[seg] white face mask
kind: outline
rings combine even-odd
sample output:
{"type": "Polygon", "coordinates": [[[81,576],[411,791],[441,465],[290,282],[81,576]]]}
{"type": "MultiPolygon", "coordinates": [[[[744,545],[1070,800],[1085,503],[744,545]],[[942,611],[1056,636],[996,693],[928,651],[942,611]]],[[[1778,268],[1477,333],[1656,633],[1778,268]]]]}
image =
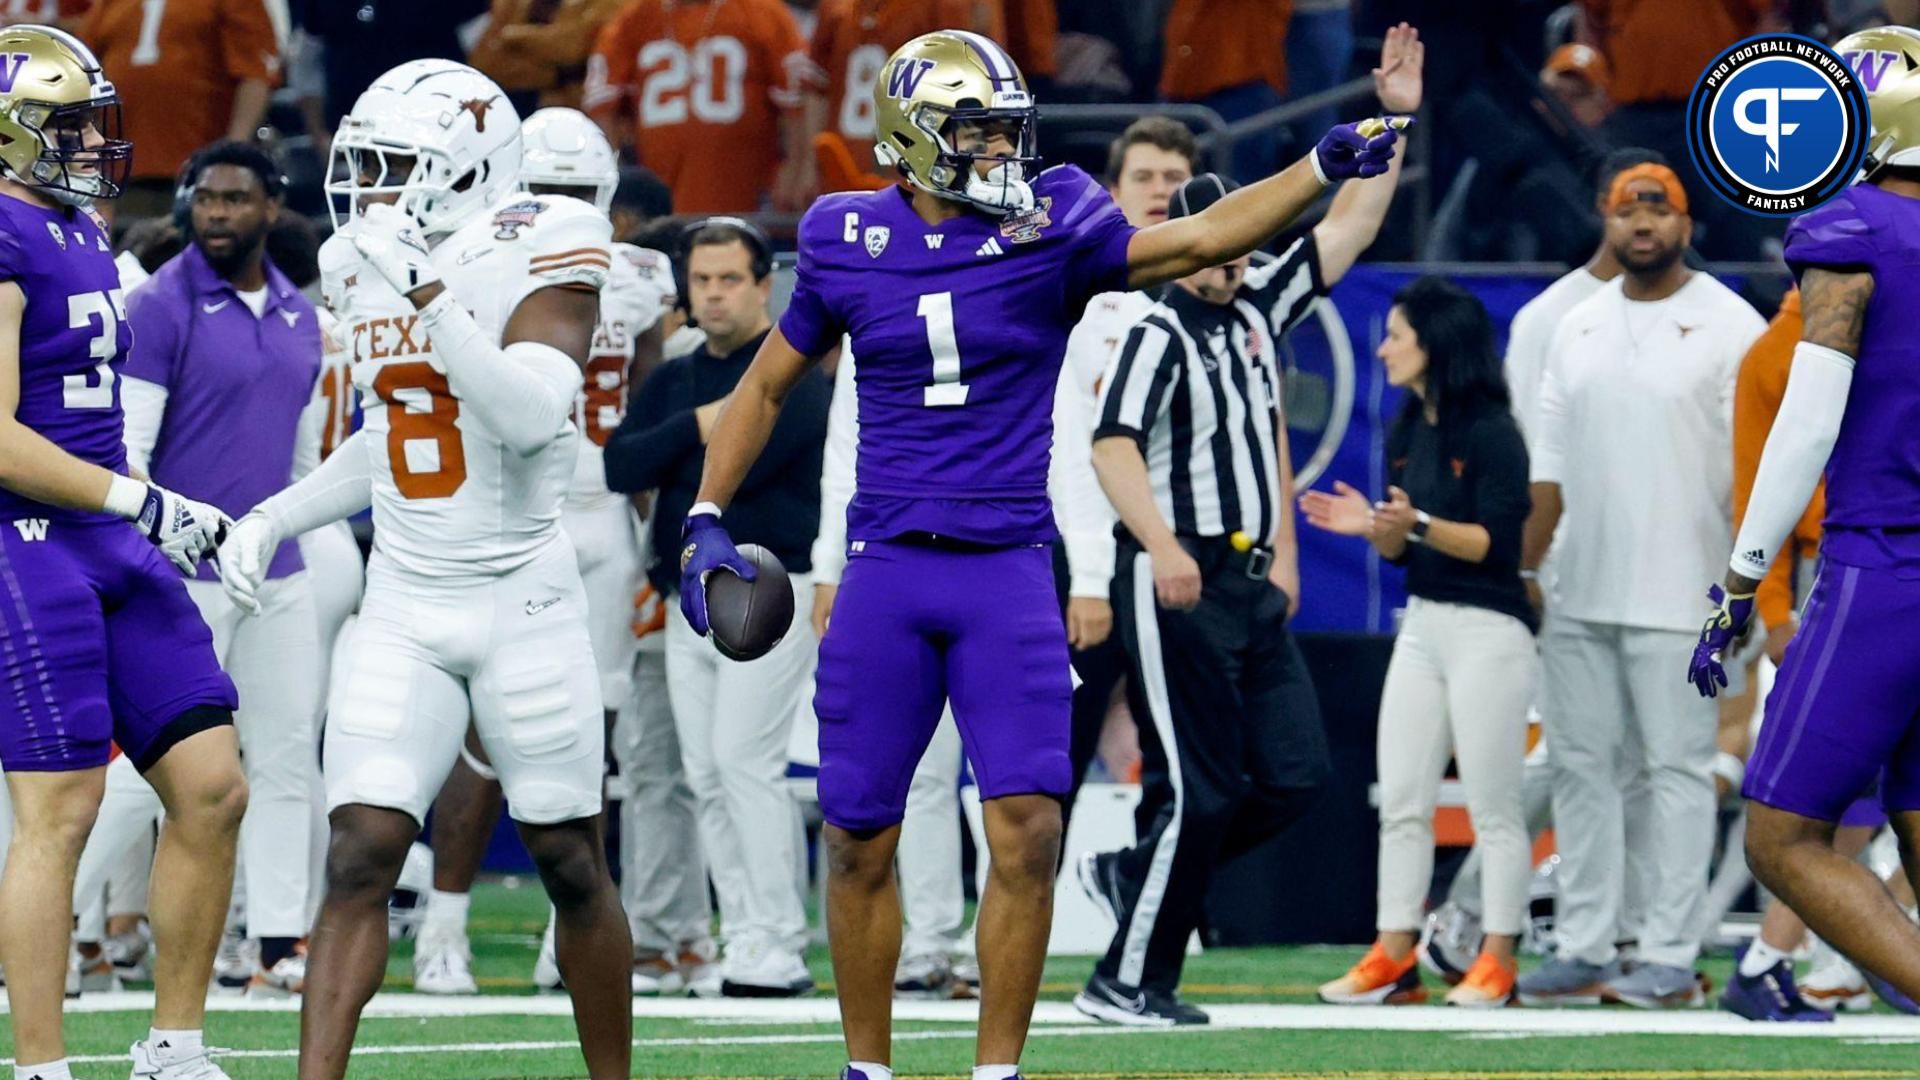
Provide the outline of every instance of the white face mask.
{"type": "Polygon", "coordinates": [[[967,200],[986,209],[1007,214],[1025,213],[1034,207],[1034,198],[1030,185],[1025,181],[1022,166],[1014,162],[1003,162],[990,169],[984,177],[970,170],[964,193],[967,200]]]}

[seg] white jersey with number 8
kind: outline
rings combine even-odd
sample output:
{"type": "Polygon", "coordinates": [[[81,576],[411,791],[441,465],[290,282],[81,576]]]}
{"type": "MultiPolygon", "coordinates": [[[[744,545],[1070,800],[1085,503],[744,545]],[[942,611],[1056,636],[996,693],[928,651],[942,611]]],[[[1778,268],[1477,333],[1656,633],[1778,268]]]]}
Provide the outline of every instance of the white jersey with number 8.
{"type": "MultiPolygon", "coordinates": [[[[321,247],[323,288],[351,351],[353,382],[360,389],[371,466],[376,549],[401,571],[437,579],[501,575],[527,563],[560,536],[560,510],[575,467],[577,432],[565,421],[551,443],[523,458],[486,429],[448,385],[445,360],[436,353],[412,304],[361,259],[348,236],[336,235],[321,247]]],[[[589,204],[563,196],[512,194],[446,237],[433,251],[433,263],[447,288],[497,342],[520,301],[539,289],[556,286],[599,292],[611,271],[610,223],[589,204]]]]}

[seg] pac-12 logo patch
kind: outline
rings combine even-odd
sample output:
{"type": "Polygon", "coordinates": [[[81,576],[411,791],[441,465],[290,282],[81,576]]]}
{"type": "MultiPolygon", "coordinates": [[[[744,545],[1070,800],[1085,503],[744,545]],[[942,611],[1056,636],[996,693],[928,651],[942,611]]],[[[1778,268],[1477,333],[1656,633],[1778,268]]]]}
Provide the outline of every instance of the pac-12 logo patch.
{"type": "Polygon", "coordinates": [[[1748,38],[1726,49],[1703,71],[1689,99],[1687,119],[1690,151],[1697,170],[1717,196],[1750,213],[1772,216],[1797,216],[1832,198],[1858,177],[1871,130],[1865,94],[1855,74],[1840,56],[1816,40],[1791,34],[1769,34],[1748,38]]]}

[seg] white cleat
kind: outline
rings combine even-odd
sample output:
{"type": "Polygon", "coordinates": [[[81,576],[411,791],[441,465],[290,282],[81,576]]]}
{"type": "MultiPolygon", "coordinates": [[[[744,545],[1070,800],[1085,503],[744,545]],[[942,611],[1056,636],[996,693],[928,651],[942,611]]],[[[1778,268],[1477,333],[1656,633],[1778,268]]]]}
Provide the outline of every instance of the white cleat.
{"type": "Polygon", "coordinates": [[[303,993],[306,968],[306,957],[303,950],[286,956],[269,969],[257,970],[247,990],[248,996],[266,998],[285,998],[303,993]]]}
{"type": "Polygon", "coordinates": [[[800,955],[773,942],[761,934],[741,935],[728,944],[721,966],[722,985],[721,992],[725,997],[793,997],[808,993],[814,988],[814,982],[800,955]]]}
{"type": "MultiPolygon", "coordinates": [[[[687,992],[686,978],[671,958],[656,951],[647,951],[635,960],[632,970],[631,981],[632,992],[637,996],[677,996],[687,992]]],[[[695,958],[697,963],[709,962],[695,958]]],[[[716,981],[715,992],[719,989],[716,981]]]]}
{"type": "Polygon", "coordinates": [[[420,937],[413,961],[415,991],[420,993],[453,996],[476,995],[479,988],[471,972],[471,949],[464,935],[454,937],[420,937]]]}
{"type": "Polygon", "coordinates": [[[564,989],[563,979],[557,964],[556,932],[554,923],[551,916],[543,935],[533,974],[533,982],[538,989],[544,991],[556,991],[564,989]]]}
{"type": "Polygon", "coordinates": [[[1822,949],[1819,963],[1799,984],[1801,996],[1810,1004],[1830,1012],[1868,1012],[1874,1008],[1874,995],[1866,980],[1856,967],[1834,951],[1822,949]]]}
{"type": "Polygon", "coordinates": [[[129,1080],[231,1080],[228,1074],[212,1061],[211,1056],[214,1051],[204,1048],[189,1058],[162,1062],[163,1053],[167,1048],[165,1042],[153,1047],[143,1040],[133,1044],[130,1050],[133,1065],[129,1080]]]}

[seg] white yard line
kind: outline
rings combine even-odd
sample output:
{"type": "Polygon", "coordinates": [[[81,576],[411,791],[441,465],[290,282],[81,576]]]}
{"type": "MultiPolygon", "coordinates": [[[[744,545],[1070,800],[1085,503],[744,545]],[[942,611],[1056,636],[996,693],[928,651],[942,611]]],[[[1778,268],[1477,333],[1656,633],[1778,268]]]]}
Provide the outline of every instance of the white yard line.
{"type": "MultiPolygon", "coordinates": [[[[1713,1010],[1642,1011],[1619,1009],[1517,1009],[1473,1010],[1426,1007],[1336,1007],[1319,1005],[1207,1004],[1215,1028],[1293,1030],[1372,1030],[1494,1035],[1651,1035],[1837,1039],[1920,1039],[1920,1018],[1896,1015],[1844,1016],[1831,1024],[1760,1024],[1713,1010]]],[[[783,1000],[670,998],[636,998],[634,1017],[742,1024],[836,1024],[839,1012],[833,998],[815,997],[783,1000]]],[[[424,1019],[487,1016],[570,1017],[570,1003],[564,995],[448,997],[384,992],[372,999],[365,1016],[424,1019]]],[[[974,1024],[979,1004],[966,1001],[904,1001],[895,1003],[896,1020],[974,1024]]],[[[89,994],[67,1005],[70,1013],[145,1012],[153,1007],[151,992],[89,994]]],[[[243,997],[213,997],[208,1006],[214,1012],[292,1012],[299,1007],[296,999],[262,1001],[243,997]]],[[[1065,1002],[1043,1002],[1036,1007],[1035,1024],[1085,1026],[1086,1019],[1065,1002]]],[[[1100,1028],[1112,1034],[1128,1029],[1100,1028]]]]}

